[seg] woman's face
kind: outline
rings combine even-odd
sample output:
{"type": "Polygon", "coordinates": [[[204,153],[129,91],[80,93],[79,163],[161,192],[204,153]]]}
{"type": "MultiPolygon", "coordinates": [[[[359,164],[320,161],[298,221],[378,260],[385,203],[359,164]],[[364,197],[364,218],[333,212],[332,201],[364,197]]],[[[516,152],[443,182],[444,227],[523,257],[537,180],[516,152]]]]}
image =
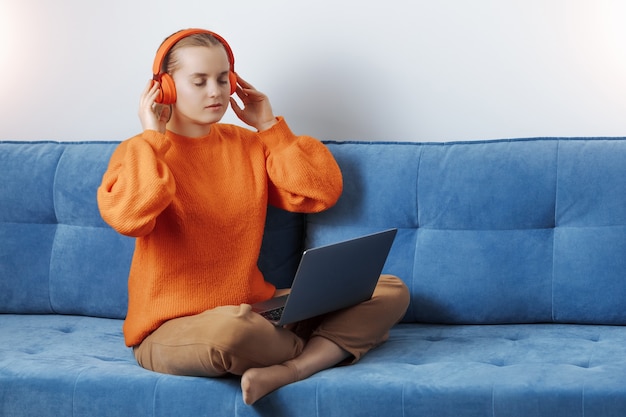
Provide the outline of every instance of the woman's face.
{"type": "Polygon", "coordinates": [[[178,66],[172,74],[177,94],[177,99],[173,106],[173,114],[167,126],[174,132],[189,137],[198,137],[207,135],[210,130],[210,125],[221,120],[229,105],[230,93],[229,73],[230,67],[226,52],[222,46],[191,46],[182,48],[177,51],[178,66]]]}

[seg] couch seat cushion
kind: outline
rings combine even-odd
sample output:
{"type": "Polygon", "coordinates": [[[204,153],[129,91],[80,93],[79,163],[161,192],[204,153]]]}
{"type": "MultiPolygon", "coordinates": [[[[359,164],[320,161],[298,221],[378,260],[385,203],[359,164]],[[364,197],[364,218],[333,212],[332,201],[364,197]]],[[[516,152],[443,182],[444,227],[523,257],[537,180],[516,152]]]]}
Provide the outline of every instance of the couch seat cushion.
{"type": "Polygon", "coordinates": [[[85,416],[117,415],[151,416],[221,415],[228,416],[287,415],[310,416],[392,416],[396,415],[481,416],[501,415],[526,417],[535,415],[566,416],[618,416],[626,409],[626,327],[552,324],[538,325],[434,325],[402,324],[393,329],[387,343],[369,353],[356,365],[323,371],[305,381],[290,385],[262,399],[253,408],[242,404],[238,377],[211,379],[163,375],[144,370],[137,365],[130,350],[124,346],[120,320],[60,315],[0,315],[0,414],[15,417],[30,415],[85,416]]]}

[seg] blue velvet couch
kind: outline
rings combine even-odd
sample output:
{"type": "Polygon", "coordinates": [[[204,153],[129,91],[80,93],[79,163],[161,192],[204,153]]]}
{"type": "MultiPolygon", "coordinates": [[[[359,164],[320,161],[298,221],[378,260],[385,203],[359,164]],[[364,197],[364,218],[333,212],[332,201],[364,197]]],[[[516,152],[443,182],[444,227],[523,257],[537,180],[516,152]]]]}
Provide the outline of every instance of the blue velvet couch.
{"type": "Polygon", "coordinates": [[[250,407],[242,402],[238,377],[211,379],[165,375],[141,369],[123,342],[121,327],[127,304],[126,281],[134,241],[116,234],[100,219],[94,195],[115,143],[0,142],[0,416],[35,416],[440,416],[445,417],[626,416],[626,138],[540,138],[529,139],[442,143],[326,142],[343,170],[346,190],[336,206],[324,213],[306,216],[270,209],[259,265],[271,281],[287,286],[302,249],[392,227],[400,229],[384,270],[403,278],[412,293],[411,304],[402,322],[392,329],[388,343],[370,352],[355,366],[333,368],[276,391],[250,407]]]}

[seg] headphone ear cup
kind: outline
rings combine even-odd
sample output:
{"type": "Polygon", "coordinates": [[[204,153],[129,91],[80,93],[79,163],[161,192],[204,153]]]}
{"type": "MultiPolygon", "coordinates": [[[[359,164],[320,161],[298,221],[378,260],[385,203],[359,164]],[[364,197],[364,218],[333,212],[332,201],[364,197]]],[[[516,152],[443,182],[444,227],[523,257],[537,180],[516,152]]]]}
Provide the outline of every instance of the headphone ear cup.
{"type": "Polygon", "coordinates": [[[229,75],[230,89],[230,93],[231,95],[235,93],[237,85],[237,76],[235,72],[230,70],[229,75]]]}
{"type": "Polygon", "coordinates": [[[164,104],[172,104],[176,102],[176,91],[174,82],[172,78],[169,74],[165,73],[160,76],[160,93],[156,100],[157,103],[164,104]]]}

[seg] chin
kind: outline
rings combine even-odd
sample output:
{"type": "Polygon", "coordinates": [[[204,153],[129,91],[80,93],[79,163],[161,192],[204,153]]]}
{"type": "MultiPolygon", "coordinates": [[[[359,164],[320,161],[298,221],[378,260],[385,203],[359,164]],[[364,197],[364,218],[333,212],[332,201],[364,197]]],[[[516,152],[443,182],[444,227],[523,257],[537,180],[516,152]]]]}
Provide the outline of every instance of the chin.
{"type": "Polygon", "coordinates": [[[219,115],[216,114],[205,117],[201,119],[207,123],[211,124],[216,123],[222,120],[224,113],[220,113],[219,115]]]}
{"type": "Polygon", "coordinates": [[[208,117],[202,118],[197,120],[196,123],[202,125],[209,125],[220,122],[220,121],[222,118],[222,116],[218,117],[214,117],[206,118],[208,117]]]}

